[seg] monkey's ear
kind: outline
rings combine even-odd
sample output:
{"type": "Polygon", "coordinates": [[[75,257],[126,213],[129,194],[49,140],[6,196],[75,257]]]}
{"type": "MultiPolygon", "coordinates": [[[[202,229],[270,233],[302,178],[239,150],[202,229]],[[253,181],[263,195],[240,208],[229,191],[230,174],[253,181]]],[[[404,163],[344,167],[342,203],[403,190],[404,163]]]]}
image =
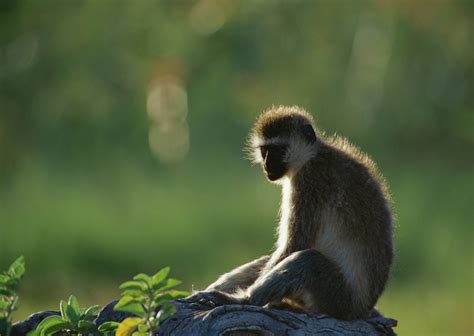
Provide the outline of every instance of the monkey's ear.
{"type": "Polygon", "coordinates": [[[315,132],[313,128],[310,124],[306,124],[302,126],[302,133],[304,137],[305,140],[309,142],[313,142],[316,140],[316,136],[315,132]]]}

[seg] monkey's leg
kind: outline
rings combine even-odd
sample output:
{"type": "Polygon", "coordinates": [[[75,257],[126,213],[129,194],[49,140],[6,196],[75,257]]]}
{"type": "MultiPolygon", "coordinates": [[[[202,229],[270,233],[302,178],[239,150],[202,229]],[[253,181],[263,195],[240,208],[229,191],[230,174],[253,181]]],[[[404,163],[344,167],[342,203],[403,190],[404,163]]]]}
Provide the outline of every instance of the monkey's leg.
{"type": "Polygon", "coordinates": [[[265,256],[238,267],[231,271],[220,276],[217,281],[216,281],[210,285],[203,291],[195,293],[185,300],[192,302],[211,303],[214,305],[218,305],[230,303],[238,303],[237,297],[242,295],[244,289],[253,284],[260,274],[260,272],[265,265],[269,261],[269,256],[265,256]],[[238,292],[240,294],[232,296],[226,294],[238,292]]]}
{"type": "Polygon", "coordinates": [[[318,251],[312,249],[308,249],[293,253],[279,263],[247,289],[248,303],[261,306],[268,304],[279,304],[283,300],[293,300],[303,307],[308,312],[318,311],[339,318],[352,318],[351,313],[353,311],[351,299],[351,292],[345,281],[344,277],[335,264],[318,251]]]}

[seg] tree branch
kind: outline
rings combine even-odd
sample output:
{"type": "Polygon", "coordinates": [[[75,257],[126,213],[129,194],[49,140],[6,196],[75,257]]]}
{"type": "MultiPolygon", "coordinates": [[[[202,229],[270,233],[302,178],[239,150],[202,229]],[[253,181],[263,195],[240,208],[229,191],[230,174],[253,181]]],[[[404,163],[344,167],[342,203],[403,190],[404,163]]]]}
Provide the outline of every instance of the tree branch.
{"type": "MultiPolygon", "coordinates": [[[[177,309],[176,314],[162,323],[158,335],[184,335],[188,336],[207,335],[237,336],[258,335],[264,336],[277,335],[395,335],[392,329],[398,324],[396,320],[380,316],[364,320],[344,321],[335,319],[326,315],[316,314],[304,314],[283,310],[246,305],[228,305],[215,307],[194,303],[190,303],[183,300],[175,301],[177,309]]],[[[42,312],[31,315],[28,319],[14,324],[12,331],[12,336],[24,335],[29,331],[35,328],[40,321],[51,314],[60,314],[57,312],[42,312]]],[[[106,321],[121,321],[131,314],[113,311],[116,301],[107,304],[96,319],[97,326],[106,321]]]]}

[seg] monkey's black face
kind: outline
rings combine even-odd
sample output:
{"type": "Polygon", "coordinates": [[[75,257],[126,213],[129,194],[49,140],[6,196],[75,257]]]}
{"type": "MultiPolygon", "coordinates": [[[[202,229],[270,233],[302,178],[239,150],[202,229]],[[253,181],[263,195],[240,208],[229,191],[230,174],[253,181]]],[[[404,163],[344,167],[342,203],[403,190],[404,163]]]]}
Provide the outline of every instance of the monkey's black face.
{"type": "Polygon", "coordinates": [[[284,161],[286,155],[288,147],[287,145],[279,144],[272,144],[268,145],[264,145],[260,147],[261,154],[262,158],[262,164],[265,174],[270,181],[275,181],[279,179],[285,175],[288,170],[288,163],[284,161]]]}

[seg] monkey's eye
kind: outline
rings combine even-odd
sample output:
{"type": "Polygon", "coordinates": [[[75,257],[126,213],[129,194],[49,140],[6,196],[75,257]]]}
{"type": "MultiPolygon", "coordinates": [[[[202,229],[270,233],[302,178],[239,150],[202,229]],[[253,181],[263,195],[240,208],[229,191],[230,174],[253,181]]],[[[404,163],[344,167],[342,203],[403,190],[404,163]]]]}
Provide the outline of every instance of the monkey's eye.
{"type": "Polygon", "coordinates": [[[263,160],[265,161],[269,160],[274,161],[283,161],[285,154],[287,150],[287,145],[281,144],[270,144],[268,145],[264,145],[260,147],[260,152],[263,160]]]}
{"type": "Polygon", "coordinates": [[[314,130],[312,126],[308,124],[306,124],[302,126],[302,133],[305,139],[309,142],[313,142],[316,138],[316,136],[314,130]]]}

